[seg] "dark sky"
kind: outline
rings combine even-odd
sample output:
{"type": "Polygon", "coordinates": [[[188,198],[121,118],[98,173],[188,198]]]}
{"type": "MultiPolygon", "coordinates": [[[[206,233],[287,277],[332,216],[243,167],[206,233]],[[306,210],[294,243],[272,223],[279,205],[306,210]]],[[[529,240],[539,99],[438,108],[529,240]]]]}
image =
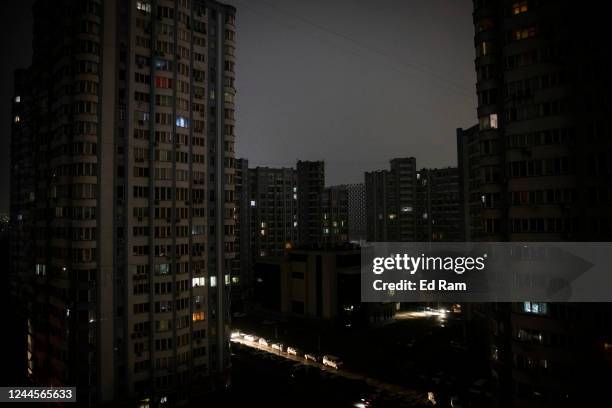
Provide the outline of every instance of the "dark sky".
{"type": "MultiPolygon", "coordinates": [[[[327,184],[363,182],[363,171],[386,168],[392,157],[416,156],[418,167],[456,165],[455,128],[469,126],[476,122],[474,56],[471,0],[228,0],[238,8],[237,89],[237,157],[247,157],[252,165],[293,166],[297,159],[326,160],[327,184]]],[[[8,137],[10,130],[10,97],[12,93],[12,72],[15,68],[27,66],[31,56],[31,0],[7,3],[6,18],[1,26],[3,58],[0,88],[1,96],[2,171],[0,212],[8,211],[8,137]]]]}

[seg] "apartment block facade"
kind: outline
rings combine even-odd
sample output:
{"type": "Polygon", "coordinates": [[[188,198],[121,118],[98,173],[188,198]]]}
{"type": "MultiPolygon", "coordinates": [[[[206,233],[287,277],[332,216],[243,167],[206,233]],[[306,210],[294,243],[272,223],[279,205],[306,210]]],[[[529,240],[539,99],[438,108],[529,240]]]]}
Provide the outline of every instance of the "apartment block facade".
{"type": "Polygon", "coordinates": [[[22,347],[27,348],[27,374],[36,385],[76,386],[79,405],[176,406],[192,404],[209,391],[225,386],[229,381],[229,287],[234,251],[234,148],[235,8],[212,1],[203,0],[153,1],[38,1],[34,5],[33,60],[28,72],[27,89],[16,89],[12,136],[12,222],[19,232],[11,256],[15,294],[28,330],[22,347]],[[33,237],[26,246],[25,233],[33,237]]]}
{"type": "Polygon", "coordinates": [[[322,209],[322,201],[323,191],[325,187],[325,166],[323,161],[298,161],[296,166],[297,176],[298,221],[298,241],[299,245],[310,245],[322,242],[323,238],[323,233],[322,222],[323,218],[322,209]]]}
{"type": "MultiPolygon", "coordinates": [[[[609,241],[612,235],[612,143],[610,122],[610,79],[606,67],[610,58],[606,13],[598,9],[595,2],[582,3],[540,0],[505,1],[475,0],[473,16],[475,31],[474,38],[478,101],[478,128],[458,131],[463,201],[468,207],[464,220],[468,239],[495,241],[609,241]]],[[[513,407],[551,407],[588,405],[605,397],[610,379],[611,310],[608,304],[555,304],[536,302],[526,302],[519,304],[490,304],[485,315],[491,338],[491,362],[499,393],[499,405],[513,407]]]]}
{"type": "Polygon", "coordinates": [[[279,168],[257,167],[249,170],[250,190],[250,198],[249,207],[251,214],[251,229],[253,249],[253,261],[259,257],[266,257],[283,256],[286,250],[296,244],[298,237],[298,211],[297,178],[296,170],[292,168],[279,168]]]}
{"type": "Polygon", "coordinates": [[[416,158],[393,158],[390,163],[390,169],[365,173],[366,205],[367,240],[371,242],[411,242],[416,240],[416,217],[417,181],[416,158]]]}

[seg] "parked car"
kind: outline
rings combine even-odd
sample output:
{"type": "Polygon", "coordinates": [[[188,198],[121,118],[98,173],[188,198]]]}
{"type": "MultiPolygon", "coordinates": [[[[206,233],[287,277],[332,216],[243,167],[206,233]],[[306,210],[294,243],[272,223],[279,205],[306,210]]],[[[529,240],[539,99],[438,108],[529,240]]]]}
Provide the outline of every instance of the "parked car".
{"type": "Polygon", "coordinates": [[[337,357],[332,355],[324,355],[322,361],[323,364],[327,366],[331,367],[337,370],[338,369],[343,365],[342,361],[337,357]]]}

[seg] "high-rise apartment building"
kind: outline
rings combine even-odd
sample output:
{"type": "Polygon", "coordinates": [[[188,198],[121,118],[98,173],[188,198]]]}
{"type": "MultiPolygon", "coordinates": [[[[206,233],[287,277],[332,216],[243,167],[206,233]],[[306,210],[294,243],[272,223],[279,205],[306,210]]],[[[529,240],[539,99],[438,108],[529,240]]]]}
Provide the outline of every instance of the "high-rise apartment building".
{"type": "Polygon", "coordinates": [[[470,241],[477,240],[482,236],[480,215],[483,210],[480,191],[483,181],[479,178],[480,170],[478,129],[479,125],[475,125],[467,129],[458,128],[456,132],[459,181],[460,225],[460,231],[461,241],[470,241]]]}
{"type": "Polygon", "coordinates": [[[460,241],[461,233],[460,223],[461,211],[459,196],[459,173],[456,167],[434,169],[423,168],[417,172],[417,194],[416,205],[417,241],[426,242],[432,241],[453,242],[460,241]]]}
{"type": "Polygon", "coordinates": [[[187,405],[206,392],[227,383],[229,366],[229,286],[234,246],[234,123],[235,9],[212,0],[62,1],[38,0],[34,7],[33,63],[28,71],[27,89],[16,87],[12,136],[12,214],[17,233],[11,255],[16,293],[28,329],[22,346],[27,349],[27,374],[36,385],[75,386],[80,407],[133,401],[141,406],[187,405]]]}
{"type": "Polygon", "coordinates": [[[322,216],[323,241],[326,243],[346,243],[349,239],[349,190],[344,186],[333,186],[324,188],[321,198],[322,216]]]}
{"type": "Polygon", "coordinates": [[[257,257],[270,257],[283,256],[288,248],[294,246],[298,239],[298,212],[297,179],[296,169],[290,168],[279,168],[258,167],[249,169],[250,189],[250,202],[253,263],[257,257]]]}
{"type": "Polygon", "coordinates": [[[323,161],[298,161],[296,166],[297,176],[298,221],[298,239],[299,245],[311,245],[321,243],[323,238],[322,217],[322,197],[325,184],[325,167],[323,161]]]}
{"type": "Polygon", "coordinates": [[[231,289],[231,302],[232,310],[241,310],[243,307],[243,302],[248,296],[249,292],[252,287],[252,241],[251,218],[252,214],[251,207],[251,189],[248,164],[248,160],[243,158],[234,160],[236,164],[235,181],[235,198],[236,202],[235,221],[235,243],[234,247],[236,255],[232,263],[231,289]]]}
{"type": "Polygon", "coordinates": [[[341,187],[346,188],[348,192],[348,237],[350,242],[358,243],[366,239],[366,200],[365,183],[360,183],[358,184],[353,184],[341,185],[341,187]]]}
{"type": "Polygon", "coordinates": [[[365,173],[367,240],[371,242],[411,242],[416,240],[416,191],[417,183],[416,158],[398,158],[391,160],[390,170],[384,170],[365,173]]]}
{"type": "MultiPolygon", "coordinates": [[[[463,201],[469,205],[465,224],[471,228],[466,237],[475,240],[506,241],[607,241],[612,237],[612,139],[610,135],[610,80],[606,70],[611,52],[607,39],[607,14],[593,2],[576,4],[570,1],[523,0],[509,1],[474,0],[475,38],[479,128],[459,132],[461,141],[459,151],[463,177],[463,201]]],[[[490,306],[487,326],[491,328],[491,356],[495,378],[499,386],[501,407],[587,406],[606,395],[610,376],[610,309],[609,305],[559,304],[526,302],[521,304],[495,304],[490,306]]]]}

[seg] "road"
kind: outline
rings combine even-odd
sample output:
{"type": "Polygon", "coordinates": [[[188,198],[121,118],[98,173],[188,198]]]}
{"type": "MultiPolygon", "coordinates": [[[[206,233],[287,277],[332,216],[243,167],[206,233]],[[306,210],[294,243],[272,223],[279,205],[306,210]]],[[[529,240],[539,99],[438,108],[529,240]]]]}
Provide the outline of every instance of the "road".
{"type": "Polygon", "coordinates": [[[337,370],[319,363],[304,359],[303,357],[291,355],[272,348],[269,346],[262,345],[257,342],[249,341],[239,337],[231,338],[231,341],[237,343],[272,354],[306,365],[312,366],[320,369],[348,379],[364,381],[369,386],[401,396],[407,402],[421,404],[427,401],[427,393],[415,389],[411,389],[388,383],[375,379],[359,373],[347,370],[342,368],[337,370]]]}

